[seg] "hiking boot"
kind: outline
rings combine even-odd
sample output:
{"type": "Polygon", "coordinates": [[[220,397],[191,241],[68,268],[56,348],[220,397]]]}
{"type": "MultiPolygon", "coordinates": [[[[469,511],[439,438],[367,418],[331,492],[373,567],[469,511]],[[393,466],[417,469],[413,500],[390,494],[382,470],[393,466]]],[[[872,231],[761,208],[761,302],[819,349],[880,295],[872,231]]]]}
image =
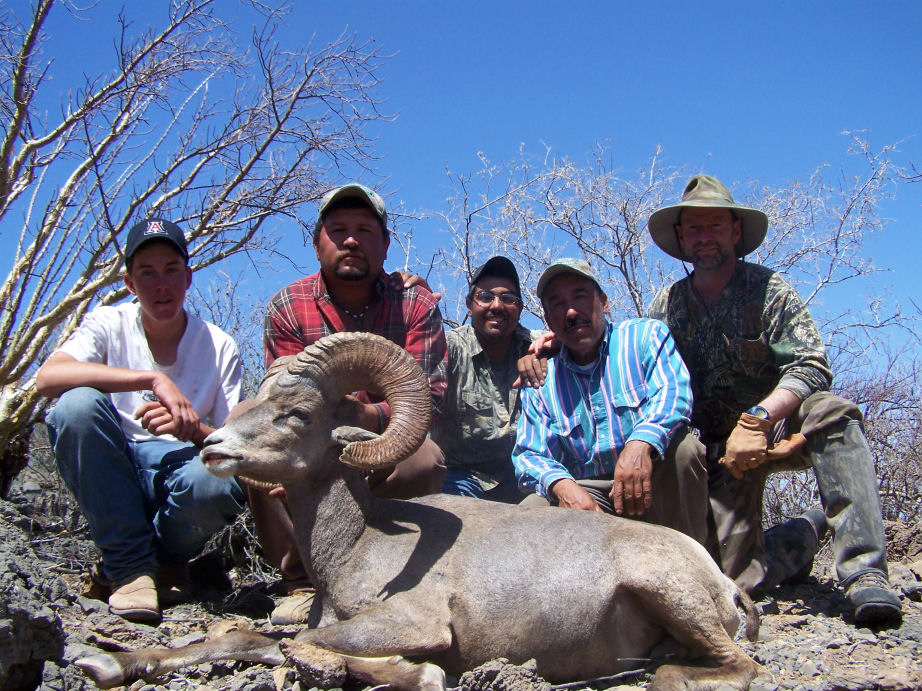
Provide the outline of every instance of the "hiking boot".
{"type": "Polygon", "coordinates": [[[813,570],[815,557],[820,545],[828,533],[828,524],[825,513],[822,509],[810,509],[798,518],[807,520],[812,526],[816,535],[817,550],[813,550],[808,562],[803,565],[797,572],[781,581],[781,585],[792,585],[805,582],[811,575],[813,570]]]}
{"type": "Polygon", "coordinates": [[[296,592],[282,599],[270,615],[270,623],[274,625],[289,625],[307,623],[315,595],[313,590],[296,592]]]}
{"type": "Polygon", "coordinates": [[[186,563],[161,563],[158,567],[156,581],[158,598],[161,606],[171,606],[186,602],[191,599],[191,587],[189,571],[186,563]]]}
{"type": "Polygon", "coordinates": [[[780,584],[791,584],[804,581],[812,572],[814,559],[827,532],[828,526],[825,514],[821,509],[810,509],[799,516],[771,528],[765,532],[765,548],[768,559],[768,567],[758,588],[767,591],[780,584]]]}
{"type": "Polygon", "coordinates": [[[110,612],[131,621],[142,622],[152,622],[159,621],[161,617],[156,586],[151,575],[147,574],[142,574],[130,578],[114,585],[108,601],[110,612]]]}
{"type": "Polygon", "coordinates": [[[877,570],[863,573],[848,584],[846,591],[846,596],[849,602],[854,608],[854,620],[856,624],[866,624],[897,623],[902,620],[901,604],[899,599],[883,573],[877,570]]]}

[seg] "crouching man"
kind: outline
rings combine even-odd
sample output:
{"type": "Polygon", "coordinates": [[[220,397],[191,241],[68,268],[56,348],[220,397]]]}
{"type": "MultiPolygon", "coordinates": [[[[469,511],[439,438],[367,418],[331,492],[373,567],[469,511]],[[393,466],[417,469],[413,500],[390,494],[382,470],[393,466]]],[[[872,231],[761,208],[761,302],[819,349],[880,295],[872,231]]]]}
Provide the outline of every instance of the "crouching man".
{"type": "Polygon", "coordinates": [[[898,623],[901,618],[900,601],[888,582],[885,539],[873,459],[862,430],[862,417],[857,405],[828,392],[832,377],[822,340],[810,313],[793,288],[777,272],[741,259],[761,244],[768,230],[768,218],[763,212],[736,204],[727,188],[716,178],[699,174],[688,182],[681,202],[655,211],[647,223],[654,242],[667,254],[694,266],[691,275],[663,289],[652,302],[647,315],[666,322],[691,373],[695,399],[693,421],[707,447],[711,510],[715,527],[710,544],[725,573],[749,591],[765,591],[808,572],[822,536],[831,527],[837,575],[854,610],[855,623],[898,623]],[[814,509],[762,533],[763,492],[766,478],[773,471],[813,467],[825,511],[814,509]]]}
{"type": "Polygon", "coordinates": [[[226,333],[184,310],[184,299],[191,282],[186,241],[178,226],[161,218],[149,218],[135,225],[127,236],[124,282],[137,302],[98,307],[86,317],[71,337],[51,355],[37,373],[36,386],[41,395],[60,397],[45,421],[60,474],[88,520],[91,535],[102,555],[101,575],[111,583],[110,612],[135,621],[158,621],[161,614],[157,587],[173,598],[184,595],[185,567],[213,534],[233,520],[244,507],[244,494],[234,478],[220,479],[208,472],[198,457],[201,443],[224,419],[239,399],[241,366],[236,345],[226,333]]]}
{"type": "Polygon", "coordinates": [[[617,325],[607,320],[608,300],[587,261],[564,258],[548,267],[539,279],[537,290],[547,324],[563,347],[547,364],[546,378],[540,387],[522,389],[522,413],[513,459],[521,489],[537,493],[525,499],[523,506],[543,504],[624,515],[679,530],[703,544],[707,534],[707,479],[704,447],[686,428],[693,407],[689,374],[664,323],[648,319],[631,319],[617,325]]]}
{"type": "Polygon", "coordinates": [[[509,503],[518,503],[526,496],[519,491],[511,458],[521,411],[519,389],[512,387],[517,374],[516,362],[527,353],[534,334],[518,322],[523,308],[518,272],[510,259],[496,255],[477,268],[472,276],[466,302],[472,321],[448,332],[448,383],[443,412],[432,428],[432,438],[444,452],[447,471],[442,492],[509,503]]]}
{"type": "MultiPolygon", "coordinates": [[[[365,331],[385,337],[405,349],[418,361],[430,384],[434,416],[440,411],[446,387],[446,342],[437,300],[422,283],[397,289],[383,267],[390,241],[385,202],[375,191],[355,182],[330,190],[321,201],[318,219],[314,225],[313,244],[320,270],[289,285],[271,298],[266,313],[263,344],[267,369],[280,357],[297,354],[323,337],[334,333],[365,331]]],[[[287,595],[269,616],[272,624],[285,625],[307,622],[315,595],[308,570],[298,551],[293,526],[282,489],[269,493],[248,487],[247,496],[265,558],[282,573],[282,585],[287,595]]],[[[417,452],[395,466],[373,472],[366,480],[378,497],[405,499],[440,492],[445,476],[444,456],[438,446],[428,438],[417,452]]],[[[366,392],[358,392],[339,401],[342,413],[351,417],[352,424],[379,434],[386,427],[391,413],[387,402],[366,392]]]]}

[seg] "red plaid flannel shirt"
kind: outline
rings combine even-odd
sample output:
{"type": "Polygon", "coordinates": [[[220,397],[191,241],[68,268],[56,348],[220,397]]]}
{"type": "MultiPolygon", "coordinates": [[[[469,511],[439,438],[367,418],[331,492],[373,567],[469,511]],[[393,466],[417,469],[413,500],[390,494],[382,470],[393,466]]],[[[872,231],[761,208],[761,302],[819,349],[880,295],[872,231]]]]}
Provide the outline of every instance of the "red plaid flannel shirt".
{"type": "MultiPolygon", "coordinates": [[[[376,300],[381,303],[367,331],[384,337],[401,346],[417,361],[428,378],[432,395],[434,416],[440,412],[447,385],[447,346],[438,304],[429,291],[415,287],[394,291],[387,282],[387,275],[382,272],[376,284],[376,300]]],[[[268,304],[264,327],[264,353],[267,368],[278,357],[298,353],[324,336],[348,330],[343,323],[343,316],[331,300],[320,272],[292,283],[274,296],[268,304]]],[[[389,418],[389,410],[385,403],[381,403],[382,410],[389,418]]]]}

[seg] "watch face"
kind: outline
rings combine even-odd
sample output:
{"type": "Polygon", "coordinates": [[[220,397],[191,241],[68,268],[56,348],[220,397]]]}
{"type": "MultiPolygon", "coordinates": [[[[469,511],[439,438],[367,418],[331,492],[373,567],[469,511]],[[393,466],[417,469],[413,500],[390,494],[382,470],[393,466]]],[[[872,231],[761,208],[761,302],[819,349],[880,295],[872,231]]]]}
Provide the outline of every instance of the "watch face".
{"type": "Polygon", "coordinates": [[[768,411],[762,406],[756,405],[749,409],[747,412],[752,415],[759,418],[766,420],[770,420],[770,415],[768,411]]]}

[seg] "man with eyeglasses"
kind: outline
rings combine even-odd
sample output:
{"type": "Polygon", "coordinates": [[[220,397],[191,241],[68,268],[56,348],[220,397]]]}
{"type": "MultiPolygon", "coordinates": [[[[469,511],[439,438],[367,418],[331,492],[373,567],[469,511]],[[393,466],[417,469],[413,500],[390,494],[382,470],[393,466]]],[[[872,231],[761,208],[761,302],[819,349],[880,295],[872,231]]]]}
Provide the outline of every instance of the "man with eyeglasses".
{"type": "Polygon", "coordinates": [[[517,504],[524,496],[517,488],[511,457],[521,408],[518,389],[511,386],[518,375],[516,364],[531,344],[533,334],[519,323],[522,305],[518,273],[510,259],[495,255],[476,270],[472,276],[466,302],[471,318],[471,322],[448,332],[448,387],[443,406],[443,413],[433,426],[432,438],[444,452],[447,473],[442,491],[449,494],[469,496],[517,504]]]}

